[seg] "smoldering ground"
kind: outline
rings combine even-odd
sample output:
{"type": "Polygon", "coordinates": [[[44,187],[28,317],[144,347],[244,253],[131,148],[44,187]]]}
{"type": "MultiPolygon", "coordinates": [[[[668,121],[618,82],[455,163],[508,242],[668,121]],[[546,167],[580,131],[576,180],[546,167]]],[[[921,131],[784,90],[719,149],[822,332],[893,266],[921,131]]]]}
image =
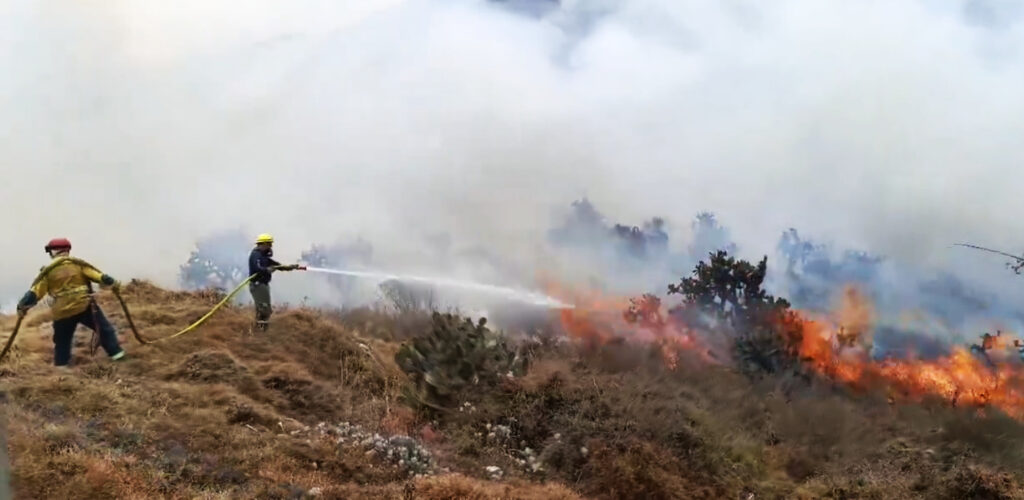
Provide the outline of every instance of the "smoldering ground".
{"type": "MultiPolygon", "coordinates": [[[[5,210],[0,221],[12,232],[0,281],[4,296],[16,298],[44,260],[40,244],[56,234],[72,238],[77,252],[119,277],[145,277],[166,285],[176,284],[178,266],[197,240],[222,230],[272,231],[278,238],[278,256],[298,256],[308,245],[362,237],[373,243],[375,262],[389,267],[428,270],[436,265],[422,250],[426,235],[448,233],[459,248],[483,248],[531,276],[542,271],[587,275],[593,259],[560,258],[547,239],[553,211],[585,194],[606,213],[632,225],[661,215],[675,234],[684,234],[693,213],[713,209],[749,259],[770,251],[789,226],[820,240],[885,256],[893,266],[933,277],[941,267],[960,280],[1010,303],[1021,298],[1018,284],[988,257],[951,251],[947,245],[964,239],[1011,250],[1016,247],[1021,118],[1021,12],[1010,3],[967,1],[829,4],[800,0],[773,3],[628,0],[522,6],[523,2],[408,0],[345,2],[181,2],[171,5],[126,1],[59,6],[16,0],[0,6],[0,106],[5,210]]],[[[688,244],[684,236],[671,239],[677,253],[688,244]]]]}

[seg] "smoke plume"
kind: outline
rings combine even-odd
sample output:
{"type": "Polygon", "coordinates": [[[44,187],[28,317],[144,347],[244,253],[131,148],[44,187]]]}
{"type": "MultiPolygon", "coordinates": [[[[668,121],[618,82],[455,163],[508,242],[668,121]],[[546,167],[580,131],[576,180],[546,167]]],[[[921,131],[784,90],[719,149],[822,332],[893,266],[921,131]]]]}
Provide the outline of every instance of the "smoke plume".
{"type": "Polygon", "coordinates": [[[373,265],[429,275],[440,269],[462,277],[532,281],[537,274],[594,275],[621,288],[641,288],[632,269],[599,267],[550,241],[569,201],[586,197],[617,223],[641,228],[659,216],[665,225],[647,230],[671,235],[663,252],[667,283],[686,270],[692,215],[711,209],[746,259],[774,252],[782,233],[792,227],[834,247],[862,249],[886,259],[878,282],[897,287],[886,300],[927,302],[930,291],[963,289],[971,298],[987,294],[1007,304],[1022,302],[1021,286],[993,257],[948,246],[963,239],[1012,251],[1022,246],[1017,234],[1024,103],[1019,90],[1024,75],[1022,10],[1012,2],[965,0],[881,2],[623,0],[579,1],[390,0],[269,2],[115,0],[101,3],[55,4],[15,0],[0,4],[0,94],[3,224],[9,231],[0,291],[7,301],[18,297],[45,260],[41,247],[52,236],[68,236],[81,256],[121,279],[139,277],[176,287],[179,267],[201,239],[231,231],[274,233],[277,258],[294,262],[312,246],[371,241],[373,265]],[[439,234],[452,243],[447,252],[427,252],[439,234]],[[453,258],[466,248],[478,259],[453,258]]]}

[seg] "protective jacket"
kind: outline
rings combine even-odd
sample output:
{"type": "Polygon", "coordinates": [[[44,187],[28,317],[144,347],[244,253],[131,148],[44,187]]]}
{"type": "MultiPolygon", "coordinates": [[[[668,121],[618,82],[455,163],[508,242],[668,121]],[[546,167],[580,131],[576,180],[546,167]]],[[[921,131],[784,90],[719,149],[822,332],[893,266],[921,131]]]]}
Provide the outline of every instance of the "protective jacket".
{"type": "Polygon", "coordinates": [[[54,299],[51,308],[54,321],[74,316],[83,312],[90,306],[92,283],[110,286],[117,284],[115,280],[83,260],[64,255],[56,257],[49,265],[43,267],[30,289],[20,301],[18,307],[24,310],[33,306],[44,296],[48,295],[54,299]]]}
{"type": "Polygon", "coordinates": [[[251,253],[249,259],[249,274],[257,276],[251,281],[254,283],[268,284],[271,280],[271,274],[276,266],[280,266],[280,263],[271,258],[273,253],[271,249],[266,249],[254,248],[251,253]]]}

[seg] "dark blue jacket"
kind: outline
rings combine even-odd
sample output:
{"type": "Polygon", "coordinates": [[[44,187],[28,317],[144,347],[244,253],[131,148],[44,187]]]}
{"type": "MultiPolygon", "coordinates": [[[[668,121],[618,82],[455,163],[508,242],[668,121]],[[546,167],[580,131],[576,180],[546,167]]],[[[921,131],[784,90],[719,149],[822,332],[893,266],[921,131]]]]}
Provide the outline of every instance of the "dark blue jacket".
{"type": "Polygon", "coordinates": [[[251,281],[254,283],[261,283],[266,284],[271,281],[272,266],[278,266],[280,263],[271,258],[273,253],[271,249],[262,250],[258,248],[254,248],[251,253],[249,259],[249,275],[258,275],[251,281]]]}

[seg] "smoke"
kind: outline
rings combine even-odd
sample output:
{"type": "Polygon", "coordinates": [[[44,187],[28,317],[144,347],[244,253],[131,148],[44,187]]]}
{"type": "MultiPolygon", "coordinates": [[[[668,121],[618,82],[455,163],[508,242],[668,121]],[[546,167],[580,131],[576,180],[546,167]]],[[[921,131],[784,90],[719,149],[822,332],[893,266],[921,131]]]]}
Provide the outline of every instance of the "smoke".
{"type": "MultiPolygon", "coordinates": [[[[437,234],[448,234],[454,249],[476,249],[471,265],[454,258],[445,267],[461,277],[533,280],[537,273],[574,271],[592,262],[560,257],[546,239],[553,213],[583,195],[632,228],[661,214],[671,235],[702,210],[714,210],[745,258],[771,252],[780,233],[793,226],[841,248],[862,248],[927,277],[942,268],[972,289],[1021,300],[1020,287],[989,257],[947,247],[960,239],[1011,250],[1021,246],[1016,230],[1024,113],[1021,10],[1011,2],[945,1],[879,2],[621,0],[544,2],[463,0],[393,0],[269,2],[188,1],[167,3],[126,0],[68,5],[12,0],[0,4],[0,94],[3,225],[9,231],[0,294],[15,299],[45,260],[41,247],[51,236],[71,237],[77,254],[121,279],[141,277],[176,286],[179,266],[201,238],[223,231],[273,232],[277,258],[293,262],[314,243],[364,239],[373,243],[373,263],[397,272],[436,274],[438,256],[424,250],[437,234]]],[[[676,237],[665,250],[673,276],[683,267],[687,241],[676,237]]],[[[630,274],[614,272],[603,279],[613,282],[630,274]]]]}

